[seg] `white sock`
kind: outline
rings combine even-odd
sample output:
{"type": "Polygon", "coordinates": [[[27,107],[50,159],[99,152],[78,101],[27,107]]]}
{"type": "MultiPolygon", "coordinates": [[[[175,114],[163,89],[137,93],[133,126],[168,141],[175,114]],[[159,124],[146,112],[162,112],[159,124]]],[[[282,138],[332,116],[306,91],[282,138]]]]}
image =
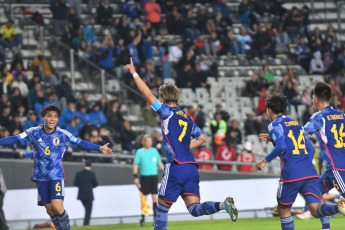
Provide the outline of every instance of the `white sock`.
{"type": "Polygon", "coordinates": [[[224,203],[225,201],[222,202],[221,201],[219,206],[220,210],[225,210],[225,204],[224,203]]]}

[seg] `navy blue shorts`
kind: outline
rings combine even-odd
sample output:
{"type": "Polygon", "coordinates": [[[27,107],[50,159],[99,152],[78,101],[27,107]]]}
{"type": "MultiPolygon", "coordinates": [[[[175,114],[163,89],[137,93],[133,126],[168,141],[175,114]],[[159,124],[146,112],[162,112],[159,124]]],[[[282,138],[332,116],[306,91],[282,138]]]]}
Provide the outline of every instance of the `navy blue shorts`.
{"type": "Polygon", "coordinates": [[[36,181],[37,188],[38,192],[38,205],[41,206],[51,203],[51,200],[56,199],[64,199],[65,194],[64,187],[64,180],[52,180],[50,181],[36,181]]]}
{"type": "Polygon", "coordinates": [[[345,185],[344,180],[345,182],[345,171],[331,170],[327,170],[329,171],[326,171],[320,176],[319,181],[320,190],[322,194],[326,193],[330,190],[335,187],[341,196],[345,197],[345,185]]]}
{"type": "Polygon", "coordinates": [[[294,182],[285,182],[279,181],[279,186],[277,194],[277,200],[279,204],[287,208],[290,208],[293,204],[299,192],[300,193],[304,196],[304,197],[307,203],[307,204],[314,203],[321,203],[320,192],[318,184],[318,178],[312,178],[310,179],[302,180],[294,182]]]}
{"type": "Polygon", "coordinates": [[[200,179],[197,168],[197,164],[178,164],[175,162],[165,164],[164,173],[162,179],[161,185],[159,189],[158,196],[161,200],[162,199],[168,203],[174,203],[181,194],[183,196],[190,195],[200,198],[199,183],[200,179]]]}

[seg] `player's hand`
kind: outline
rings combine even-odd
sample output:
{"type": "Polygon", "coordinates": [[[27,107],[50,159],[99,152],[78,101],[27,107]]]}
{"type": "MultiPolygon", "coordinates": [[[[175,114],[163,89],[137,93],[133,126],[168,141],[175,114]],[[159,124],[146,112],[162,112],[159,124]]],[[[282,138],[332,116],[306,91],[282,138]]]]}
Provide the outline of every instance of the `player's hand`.
{"type": "Polygon", "coordinates": [[[139,186],[140,182],[138,178],[135,178],[134,180],[134,184],[137,186],[139,186]]]}
{"type": "Polygon", "coordinates": [[[108,147],[109,143],[106,144],[100,147],[100,151],[104,154],[110,157],[111,155],[112,157],[113,151],[108,147]]]}
{"type": "Polygon", "coordinates": [[[24,154],[24,152],[20,152],[19,155],[20,158],[23,158],[24,154]]]}
{"type": "Polygon", "coordinates": [[[270,135],[266,133],[261,133],[260,135],[259,133],[259,138],[263,141],[270,142],[271,140],[270,135]]]}
{"type": "Polygon", "coordinates": [[[124,67],[128,72],[129,70],[129,73],[133,75],[136,71],[135,67],[132,60],[132,56],[130,59],[130,64],[128,64],[124,67]]]}
{"type": "Polygon", "coordinates": [[[264,168],[267,162],[267,161],[268,160],[264,159],[254,165],[252,168],[252,171],[254,171],[254,169],[261,171],[263,171],[264,168]]]}

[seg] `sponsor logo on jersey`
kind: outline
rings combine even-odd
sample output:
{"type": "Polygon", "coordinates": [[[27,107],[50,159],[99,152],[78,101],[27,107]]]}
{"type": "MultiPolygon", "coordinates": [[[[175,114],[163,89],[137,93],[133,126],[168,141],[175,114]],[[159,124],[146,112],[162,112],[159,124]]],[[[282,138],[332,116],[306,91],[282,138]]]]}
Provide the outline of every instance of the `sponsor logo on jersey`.
{"type": "Polygon", "coordinates": [[[40,137],[38,140],[39,142],[43,140],[41,139],[40,137]]]}
{"type": "Polygon", "coordinates": [[[60,141],[60,138],[59,137],[55,137],[54,139],[53,137],[53,143],[55,146],[59,145],[60,141]]]}
{"type": "Polygon", "coordinates": [[[61,196],[61,193],[60,192],[55,195],[57,196],[61,196]]]}

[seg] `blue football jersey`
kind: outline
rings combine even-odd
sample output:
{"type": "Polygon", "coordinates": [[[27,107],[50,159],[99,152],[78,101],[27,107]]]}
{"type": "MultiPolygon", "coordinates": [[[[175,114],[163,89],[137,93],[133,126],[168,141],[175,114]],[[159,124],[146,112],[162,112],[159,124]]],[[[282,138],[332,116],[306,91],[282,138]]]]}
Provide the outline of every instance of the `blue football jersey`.
{"type": "Polygon", "coordinates": [[[308,154],[306,146],[307,144],[311,144],[308,136],[304,133],[303,128],[298,122],[284,115],[281,115],[268,126],[270,136],[274,146],[275,146],[277,142],[283,140],[285,143],[286,147],[285,151],[280,154],[281,164],[281,180],[284,182],[292,182],[312,178],[318,178],[317,173],[308,154]]]}
{"type": "Polygon", "coordinates": [[[200,129],[195,123],[190,116],[186,115],[184,111],[176,107],[171,107],[161,103],[157,100],[155,104],[152,107],[160,116],[162,120],[161,122],[161,126],[163,137],[165,151],[166,153],[167,163],[170,163],[174,161],[180,164],[187,163],[196,163],[193,155],[190,149],[190,144],[191,140],[196,138],[202,135],[202,131],[200,129]]]}
{"type": "Polygon", "coordinates": [[[335,110],[330,105],[321,111],[314,113],[305,126],[305,130],[311,135],[315,132],[324,158],[325,168],[327,170],[331,170],[333,169],[341,171],[345,171],[345,146],[344,113],[340,111],[335,110]]]}
{"type": "Polygon", "coordinates": [[[56,127],[55,131],[51,133],[46,133],[44,130],[43,125],[39,125],[39,126],[31,128],[22,133],[17,136],[19,140],[22,145],[32,144],[33,148],[34,158],[34,163],[33,170],[31,178],[32,181],[44,181],[64,179],[64,170],[62,164],[62,158],[66,147],[70,147],[75,148],[76,146],[75,142],[76,138],[72,134],[65,130],[58,127],[56,127]]]}

